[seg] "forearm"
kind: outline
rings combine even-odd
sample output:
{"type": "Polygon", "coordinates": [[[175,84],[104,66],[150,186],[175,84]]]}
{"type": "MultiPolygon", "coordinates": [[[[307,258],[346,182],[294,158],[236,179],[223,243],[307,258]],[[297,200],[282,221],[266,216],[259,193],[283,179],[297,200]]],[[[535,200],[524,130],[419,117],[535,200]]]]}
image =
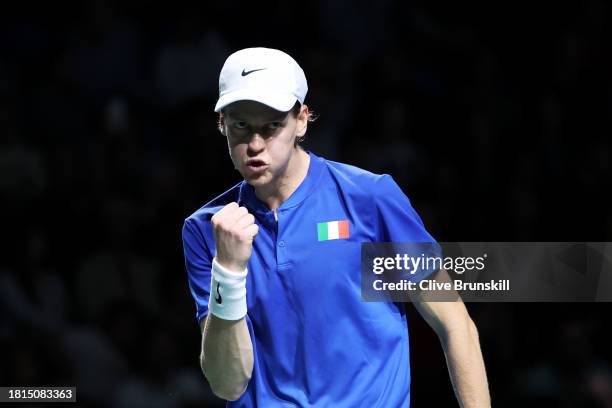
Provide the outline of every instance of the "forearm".
{"type": "Polygon", "coordinates": [[[251,377],[253,366],[253,349],[245,318],[235,321],[220,319],[213,315],[209,315],[206,319],[202,339],[202,350],[200,361],[202,369],[214,393],[221,398],[228,400],[235,400],[239,398],[246,388],[251,377]]]}
{"type": "Polygon", "coordinates": [[[441,336],[441,340],[448,366],[450,377],[460,406],[464,408],[483,408],[491,406],[487,379],[484,362],[481,351],[476,327],[471,319],[467,318],[464,322],[458,324],[441,336]]]}

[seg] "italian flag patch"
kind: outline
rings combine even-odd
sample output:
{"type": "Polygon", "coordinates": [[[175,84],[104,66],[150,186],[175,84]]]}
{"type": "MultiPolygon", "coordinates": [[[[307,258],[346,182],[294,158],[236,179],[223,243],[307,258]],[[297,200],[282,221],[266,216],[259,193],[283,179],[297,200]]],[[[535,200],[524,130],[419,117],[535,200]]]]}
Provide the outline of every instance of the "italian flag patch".
{"type": "Polygon", "coordinates": [[[348,220],[341,220],[339,221],[323,222],[317,224],[318,241],[322,241],[338,239],[346,239],[350,237],[349,228],[349,224],[348,220]]]}

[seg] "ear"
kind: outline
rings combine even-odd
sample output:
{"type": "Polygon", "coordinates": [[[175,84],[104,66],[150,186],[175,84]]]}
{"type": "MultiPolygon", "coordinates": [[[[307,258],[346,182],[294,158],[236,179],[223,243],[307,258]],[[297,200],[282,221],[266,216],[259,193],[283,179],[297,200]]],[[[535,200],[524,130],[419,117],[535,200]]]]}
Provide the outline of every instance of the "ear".
{"type": "Polygon", "coordinates": [[[307,130],[309,115],[309,109],[307,105],[303,105],[300,107],[300,111],[297,117],[297,129],[296,136],[300,137],[304,136],[307,130]]]}
{"type": "Polygon", "coordinates": [[[220,133],[224,136],[226,136],[226,129],[225,124],[226,126],[224,114],[221,112],[220,111],[217,123],[217,127],[220,133]]]}

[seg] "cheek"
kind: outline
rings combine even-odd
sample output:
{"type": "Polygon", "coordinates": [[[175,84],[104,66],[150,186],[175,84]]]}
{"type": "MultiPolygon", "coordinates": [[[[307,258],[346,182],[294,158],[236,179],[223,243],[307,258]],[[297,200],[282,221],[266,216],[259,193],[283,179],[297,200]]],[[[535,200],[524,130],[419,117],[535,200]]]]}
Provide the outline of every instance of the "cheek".
{"type": "Polygon", "coordinates": [[[277,165],[281,165],[288,157],[291,153],[291,147],[288,142],[288,141],[283,138],[275,138],[268,143],[267,148],[268,155],[270,156],[277,165]]]}
{"type": "Polygon", "coordinates": [[[288,128],[272,141],[272,145],[268,146],[270,151],[274,151],[277,155],[281,156],[285,156],[290,154],[294,146],[294,128],[288,128]]]}
{"type": "Polygon", "coordinates": [[[230,156],[233,162],[240,161],[240,158],[246,154],[246,145],[242,144],[232,145],[228,143],[228,147],[230,156]]]}

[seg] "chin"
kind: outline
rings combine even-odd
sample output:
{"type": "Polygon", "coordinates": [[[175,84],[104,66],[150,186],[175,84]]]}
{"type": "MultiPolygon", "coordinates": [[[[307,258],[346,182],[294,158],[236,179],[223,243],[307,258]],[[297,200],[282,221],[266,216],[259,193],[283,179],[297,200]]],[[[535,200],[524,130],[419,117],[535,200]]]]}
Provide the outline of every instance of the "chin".
{"type": "Polygon", "coordinates": [[[265,173],[259,174],[249,174],[243,175],[244,179],[251,185],[254,187],[258,187],[263,186],[269,183],[270,183],[271,179],[272,179],[270,174],[266,172],[265,173]]]}

